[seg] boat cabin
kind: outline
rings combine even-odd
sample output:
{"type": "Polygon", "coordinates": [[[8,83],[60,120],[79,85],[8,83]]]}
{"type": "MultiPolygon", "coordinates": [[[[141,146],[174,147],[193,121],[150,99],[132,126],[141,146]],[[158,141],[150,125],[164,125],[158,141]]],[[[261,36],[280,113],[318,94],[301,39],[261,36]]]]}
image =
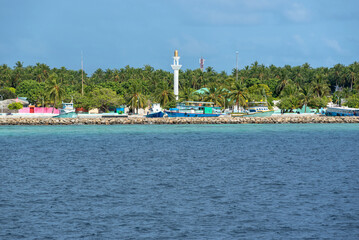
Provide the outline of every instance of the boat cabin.
{"type": "Polygon", "coordinates": [[[221,108],[219,107],[214,107],[214,103],[212,102],[189,101],[188,101],[183,101],[185,102],[177,103],[177,108],[170,109],[170,110],[175,111],[193,113],[199,113],[208,114],[217,113],[221,113],[221,108]]]}
{"type": "Polygon", "coordinates": [[[247,109],[250,113],[259,112],[269,111],[267,102],[250,102],[248,103],[248,107],[247,109]]]}
{"type": "Polygon", "coordinates": [[[74,105],[72,101],[70,103],[66,103],[62,102],[62,109],[60,110],[60,114],[64,114],[68,113],[75,112],[74,105]]]}

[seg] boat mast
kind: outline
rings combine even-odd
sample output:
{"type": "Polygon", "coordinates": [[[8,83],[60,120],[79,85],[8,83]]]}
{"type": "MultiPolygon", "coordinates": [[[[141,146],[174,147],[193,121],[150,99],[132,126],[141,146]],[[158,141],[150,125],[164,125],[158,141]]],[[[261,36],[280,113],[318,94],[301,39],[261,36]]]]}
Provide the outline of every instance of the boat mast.
{"type": "Polygon", "coordinates": [[[82,76],[82,93],[81,91],[83,97],[84,93],[84,86],[83,71],[83,54],[81,51],[81,62],[82,76]]]}

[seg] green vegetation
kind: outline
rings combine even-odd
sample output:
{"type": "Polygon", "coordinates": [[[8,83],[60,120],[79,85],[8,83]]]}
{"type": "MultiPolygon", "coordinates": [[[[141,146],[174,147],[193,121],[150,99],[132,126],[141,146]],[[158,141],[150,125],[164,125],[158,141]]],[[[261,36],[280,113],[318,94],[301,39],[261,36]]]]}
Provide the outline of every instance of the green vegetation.
{"type": "MultiPolygon", "coordinates": [[[[271,106],[274,99],[280,100],[279,107],[285,111],[291,111],[304,105],[319,109],[330,101],[341,104],[343,99],[347,99],[342,103],[351,106],[358,106],[359,82],[359,63],[355,62],[347,66],[338,64],[331,68],[313,68],[308,64],[292,67],[288,65],[281,67],[260,65],[256,62],[238,71],[238,80],[236,80],[236,73],[234,69],[230,75],[225,72],[217,72],[211,67],[207,67],[203,73],[200,69],[190,70],[181,70],[179,75],[180,101],[213,101],[216,106],[226,108],[230,106],[245,107],[250,101],[262,101],[266,99],[271,106]],[[340,87],[342,91],[337,91],[336,85],[340,87]]],[[[175,100],[173,92],[173,73],[162,70],[156,70],[148,64],[142,68],[133,68],[129,66],[119,69],[97,69],[90,77],[84,72],[84,95],[81,94],[81,70],[76,71],[63,68],[51,68],[47,65],[38,63],[34,66],[24,67],[21,62],[17,62],[13,68],[0,64],[0,94],[5,98],[27,97],[31,104],[39,106],[53,106],[58,107],[62,101],[69,102],[73,97],[76,107],[83,107],[87,109],[96,107],[104,111],[108,111],[110,107],[126,104],[135,112],[140,108],[146,107],[152,102],[158,102],[165,107],[175,106],[175,100]]]]}
{"type": "Polygon", "coordinates": [[[353,108],[359,108],[359,94],[354,94],[352,95],[348,98],[346,103],[344,104],[347,106],[353,108]]]}
{"type": "Polygon", "coordinates": [[[18,110],[23,108],[23,105],[19,102],[15,102],[13,103],[12,103],[8,105],[8,109],[13,110],[18,110]]]}
{"type": "Polygon", "coordinates": [[[0,95],[2,96],[3,100],[7,99],[11,99],[16,98],[16,94],[9,90],[10,89],[5,88],[4,89],[0,89],[0,95]]]}

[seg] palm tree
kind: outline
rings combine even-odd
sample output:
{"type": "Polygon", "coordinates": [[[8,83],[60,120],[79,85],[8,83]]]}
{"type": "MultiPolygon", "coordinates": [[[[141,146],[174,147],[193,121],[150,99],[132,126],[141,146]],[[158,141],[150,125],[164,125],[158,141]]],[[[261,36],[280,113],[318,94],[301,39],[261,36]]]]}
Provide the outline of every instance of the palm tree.
{"type": "Polygon", "coordinates": [[[285,78],[282,79],[279,83],[276,88],[277,95],[279,96],[283,90],[287,85],[291,84],[291,80],[285,77],[285,78]]]}
{"type": "Polygon", "coordinates": [[[190,101],[194,100],[195,97],[193,93],[196,91],[192,88],[183,88],[182,92],[181,90],[179,96],[179,97],[181,101],[190,101]]]}
{"type": "Polygon", "coordinates": [[[354,83],[354,89],[358,94],[359,92],[359,74],[357,74],[357,78],[358,77],[356,81],[354,83]]]}
{"type": "Polygon", "coordinates": [[[300,96],[299,94],[301,101],[301,105],[302,103],[305,107],[305,111],[306,113],[306,109],[308,104],[313,97],[313,92],[311,87],[308,83],[307,85],[304,85],[300,90],[300,96]]]}
{"type": "MultiPolygon", "coordinates": [[[[54,105],[53,106],[55,107],[57,102],[60,102],[62,98],[65,93],[64,89],[61,82],[58,79],[58,77],[56,73],[54,73],[50,75],[48,80],[46,83],[46,90],[49,96],[49,99],[53,101],[54,105]]],[[[54,110],[54,108],[53,107],[52,114],[54,110]]]]}
{"type": "Polygon", "coordinates": [[[343,82],[343,77],[344,67],[345,69],[344,65],[340,64],[336,64],[332,69],[334,71],[335,81],[337,86],[345,84],[343,82]]]}
{"type": "Polygon", "coordinates": [[[226,108],[229,104],[229,100],[228,96],[229,92],[225,87],[221,86],[219,86],[216,91],[217,91],[218,96],[221,103],[220,105],[225,109],[226,109],[226,108]]]}
{"type": "Polygon", "coordinates": [[[131,107],[132,109],[136,109],[138,115],[138,112],[139,108],[143,108],[145,106],[146,102],[146,98],[144,94],[143,93],[143,86],[141,82],[137,80],[138,81],[132,81],[132,82],[129,88],[128,103],[131,107]]]}
{"type": "Polygon", "coordinates": [[[350,85],[350,89],[353,89],[353,85],[356,80],[357,75],[359,66],[358,62],[354,62],[354,63],[348,66],[349,73],[350,85]]]}
{"type": "Polygon", "coordinates": [[[203,73],[200,69],[196,69],[195,71],[194,69],[194,73],[196,80],[196,87],[201,88],[201,87],[205,87],[206,86],[206,82],[204,78],[204,71],[203,73]]]}
{"type": "Polygon", "coordinates": [[[317,96],[318,97],[322,97],[328,94],[330,90],[328,84],[327,84],[325,79],[323,78],[326,77],[322,74],[317,74],[315,77],[314,81],[311,82],[313,91],[317,96]]]}
{"type": "Polygon", "coordinates": [[[290,84],[288,84],[282,91],[280,95],[281,98],[286,97],[299,97],[300,92],[298,86],[296,84],[292,83],[290,84]]]}
{"type": "Polygon", "coordinates": [[[12,69],[5,64],[4,64],[0,66],[0,87],[9,86],[10,86],[11,81],[12,69]]]}
{"type": "Polygon", "coordinates": [[[167,105],[170,102],[175,100],[175,96],[173,90],[169,88],[168,82],[164,80],[162,80],[159,85],[157,89],[155,98],[163,107],[167,105]]]}
{"type": "Polygon", "coordinates": [[[206,90],[203,97],[204,97],[204,101],[211,102],[213,102],[215,106],[219,106],[222,105],[221,97],[220,92],[221,94],[222,89],[217,89],[215,85],[213,84],[211,84],[206,90]]]}
{"type": "Polygon", "coordinates": [[[231,87],[229,94],[228,93],[228,98],[231,99],[232,104],[235,101],[238,111],[240,106],[246,106],[248,98],[248,92],[246,88],[240,81],[236,81],[231,87]]]}

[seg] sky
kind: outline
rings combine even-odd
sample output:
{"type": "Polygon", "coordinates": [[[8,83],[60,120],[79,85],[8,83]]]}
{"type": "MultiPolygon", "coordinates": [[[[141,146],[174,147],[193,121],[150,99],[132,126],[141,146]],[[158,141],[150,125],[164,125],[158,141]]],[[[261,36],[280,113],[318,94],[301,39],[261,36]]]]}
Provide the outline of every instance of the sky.
{"type": "Polygon", "coordinates": [[[182,69],[199,69],[199,60],[202,56],[205,60],[205,67],[211,66],[218,72],[225,71],[229,74],[236,66],[236,51],[238,51],[238,65],[240,69],[257,61],[259,64],[280,66],[289,65],[296,66],[308,63],[313,67],[331,67],[338,63],[347,65],[359,60],[359,0],[198,0],[42,0],[0,0],[0,63],[13,67],[18,60],[26,66],[44,62],[52,68],[64,67],[75,70],[81,69],[81,53],[84,60],[84,70],[91,74],[98,68],[107,69],[122,68],[127,65],[138,68],[148,64],[157,69],[171,71],[174,50],[178,48],[182,69]]]}

